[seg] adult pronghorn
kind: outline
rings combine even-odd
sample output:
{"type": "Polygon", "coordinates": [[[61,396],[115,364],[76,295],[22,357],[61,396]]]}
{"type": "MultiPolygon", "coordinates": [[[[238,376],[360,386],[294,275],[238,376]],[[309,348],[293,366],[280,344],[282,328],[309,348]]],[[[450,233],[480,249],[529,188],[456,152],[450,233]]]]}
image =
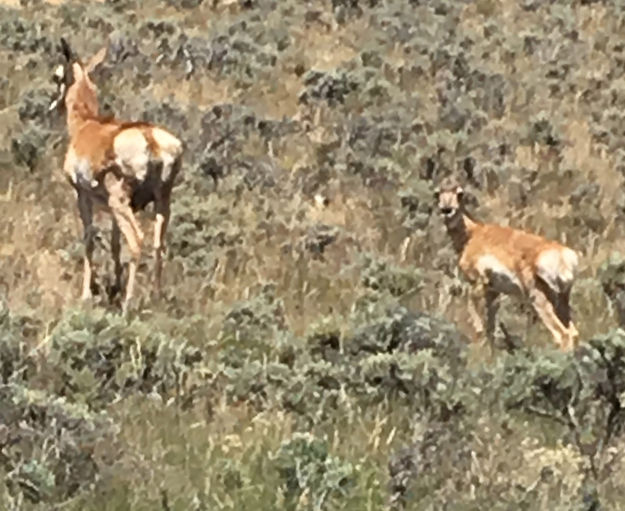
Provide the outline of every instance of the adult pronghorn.
{"type": "Polygon", "coordinates": [[[434,193],[455,249],[460,256],[459,267],[471,285],[469,312],[478,337],[484,333],[484,312],[479,310],[485,306],[487,339],[492,343],[495,329],[496,299],[500,293],[524,297],[529,300],[538,315],[563,350],[578,346],[578,332],[571,318],[569,297],[579,257],[575,251],[561,244],[524,231],[504,226],[479,223],[467,214],[464,207],[462,187],[452,178],[445,178],[434,193]]]}
{"type": "Polygon", "coordinates": [[[133,212],[153,201],[155,210],[154,237],[155,260],[154,277],[155,291],[161,292],[162,257],[166,231],[170,215],[170,197],[175,178],[181,167],[183,143],[165,129],[143,122],[125,122],[100,116],[96,88],[89,75],[105,59],[107,47],[102,48],[86,64],[75,58],[66,40],[61,38],[60,49],[65,61],[55,70],[54,79],[58,88],[58,95],[50,106],[50,110],[65,107],[70,141],[63,167],[64,172],[76,192],[79,211],[84,230],[85,249],[82,299],[91,299],[92,271],[92,258],[94,246],[92,222],[94,202],[101,204],[112,214],[113,224],[111,245],[115,264],[116,289],[120,288],[121,275],[120,248],[120,231],[125,237],[131,257],[122,309],[126,311],[134,291],[136,270],[139,262],[144,235],[133,212]]]}

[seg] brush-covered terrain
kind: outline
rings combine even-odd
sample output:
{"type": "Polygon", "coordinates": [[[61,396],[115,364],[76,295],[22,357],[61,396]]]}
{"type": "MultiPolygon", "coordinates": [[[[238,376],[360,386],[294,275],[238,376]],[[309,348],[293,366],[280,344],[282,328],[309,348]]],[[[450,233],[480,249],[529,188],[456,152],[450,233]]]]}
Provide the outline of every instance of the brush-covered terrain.
{"type": "MultiPolygon", "coordinates": [[[[0,508],[10,510],[246,510],[618,510],[625,501],[625,277],[625,4],[619,0],[111,0],[99,2],[0,1],[0,508]],[[109,55],[95,74],[102,113],[161,123],[186,142],[182,177],[174,192],[162,299],[151,299],[152,250],[146,242],[134,310],[125,318],[111,295],[110,216],[97,215],[97,294],[92,304],[81,304],[82,232],[74,196],[60,171],[68,140],[63,116],[47,110],[56,89],[50,78],[62,58],[56,46],[62,35],[85,60],[109,41],[109,55]],[[476,218],[528,229],[573,246],[583,256],[571,300],[582,343],[575,353],[562,354],[528,308],[509,298],[502,299],[495,352],[472,343],[466,307],[467,289],[431,194],[438,180],[452,172],[463,181],[476,218]]],[[[149,242],[153,211],[140,213],[149,242]]]]}

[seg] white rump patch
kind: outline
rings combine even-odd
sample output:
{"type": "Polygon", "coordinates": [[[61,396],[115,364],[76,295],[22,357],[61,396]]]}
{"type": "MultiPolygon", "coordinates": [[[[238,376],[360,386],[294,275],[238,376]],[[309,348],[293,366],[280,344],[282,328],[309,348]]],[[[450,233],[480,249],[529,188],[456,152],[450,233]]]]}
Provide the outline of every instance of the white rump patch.
{"type": "Polygon", "coordinates": [[[91,164],[87,158],[77,158],[74,164],[74,170],[75,182],[83,186],[91,186],[93,179],[91,164]]]}
{"type": "Polygon", "coordinates": [[[148,170],[148,163],[150,158],[148,144],[140,129],[130,128],[119,133],[114,140],[114,150],[116,157],[116,162],[125,174],[134,175],[137,179],[142,180],[146,177],[148,170]]]}
{"type": "Polygon", "coordinates": [[[487,278],[492,288],[501,293],[510,295],[522,293],[523,287],[519,279],[516,274],[493,255],[488,254],[482,256],[478,259],[476,268],[479,273],[487,278]]]}
{"type": "Polygon", "coordinates": [[[154,127],[152,130],[152,135],[159,148],[162,160],[165,167],[169,167],[182,152],[182,144],[180,140],[162,128],[154,127]]]}
{"type": "Polygon", "coordinates": [[[573,280],[575,276],[576,271],[579,264],[579,258],[577,253],[573,250],[568,248],[564,248],[562,252],[562,256],[565,268],[563,270],[562,278],[569,282],[573,280]]]}
{"type": "Polygon", "coordinates": [[[68,173],[71,178],[73,183],[86,189],[92,188],[94,183],[92,167],[89,160],[83,157],[77,157],[73,149],[70,149],[66,157],[64,168],[65,172],[68,173]]]}
{"type": "Polygon", "coordinates": [[[578,256],[576,252],[566,247],[558,248],[545,249],[536,260],[536,271],[539,277],[547,283],[555,292],[559,292],[563,291],[570,286],[574,278],[575,272],[579,262],[578,256]]]}

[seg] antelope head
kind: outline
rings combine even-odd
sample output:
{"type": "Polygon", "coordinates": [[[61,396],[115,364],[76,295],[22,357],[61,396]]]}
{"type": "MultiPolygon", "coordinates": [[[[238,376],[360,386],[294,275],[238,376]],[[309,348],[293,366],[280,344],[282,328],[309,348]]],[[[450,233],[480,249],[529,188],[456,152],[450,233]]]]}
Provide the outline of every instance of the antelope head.
{"type": "Polygon", "coordinates": [[[105,58],[107,50],[106,46],[96,53],[85,65],[75,56],[66,40],[62,36],[58,48],[63,58],[63,62],[57,66],[51,80],[57,85],[57,92],[49,107],[49,111],[59,108],[68,107],[73,103],[80,102],[92,115],[97,115],[98,111],[97,98],[97,89],[89,75],[105,58]]]}
{"type": "Polygon", "coordinates": [[[463,188],[452,178],[444,178],[434,193],[434,196],[438,204],[438,209],[446,221],[450,221],[462,212],[462,203],[464,195],[463,188]]]}

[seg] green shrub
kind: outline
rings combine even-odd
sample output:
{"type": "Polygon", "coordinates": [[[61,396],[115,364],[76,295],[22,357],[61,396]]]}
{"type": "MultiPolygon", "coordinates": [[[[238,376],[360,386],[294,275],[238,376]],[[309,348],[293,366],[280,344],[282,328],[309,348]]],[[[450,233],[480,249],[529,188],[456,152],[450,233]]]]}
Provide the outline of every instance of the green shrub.
{"type": "Polygon", "coordinates": [[[283,490],[287,509],[310,509],[315,510],[326,509],[332,501],[345,495],[349,490],[355,471],[354,467],[349,463],[331,455],[326,442],[306,433],[296,433],[293,438],[285,441],[273,455],[274,463],[283,481],[283,490]]]}
{"type": "Polygon", "coordinates": [[[154,393],[166,398],[171,397],[182,399],[190,389],[195,369],[202,359],[202,353],[182,338],[176,338],[155,329],[151,325],[137,321],[127,324],[121,316],[103,313],[86,314],[79,312],[70,315],[57,325],[50,334],[50,351],[46,360],[45,371],[55,383],[54,388],[61,395],[96,409],[104,407],[109,403],[133,392],[154,393]]]}
{"type": "Polygon", "coordinates": [[[574,445],[587,460],[587,468],[595,479],[602,480],[609,475],[613,459],[606,454],[622,431],[625,424],[625,414],[620,400],[625,393],[625,331],[618,329],[592,340],[575,354],[557,352],[536,354],[528,352],[521,352],[506,361],[503,381],[500,388],[502,401],[508,410],[520,410],[549,420],[562,426],[569,442],[574,445]]]}
{"type": "Polygon", "coordinates": [[[625,260],[621,254],[617,252],[613,252],[606,261],[603,262],[598,271],[598,276],[604,291],[612,303],[616,310],[620,326],[625,326],[625,260]]]}
{"type": "Polygon", "coordinates": [[[51,503],[61,501],[86,488],[94,482],[103,468],[114,460],[116,428],[105,413],[92,413],[87,406],[70,403],[65,399],[23,386],[10,384],[0,387],[1,463],[6,474],[5,482],[13,495],[21,493],[30,501],[51,503]],[[104,445],[108,451],[109,458],[97,454],[104,445]]]}

